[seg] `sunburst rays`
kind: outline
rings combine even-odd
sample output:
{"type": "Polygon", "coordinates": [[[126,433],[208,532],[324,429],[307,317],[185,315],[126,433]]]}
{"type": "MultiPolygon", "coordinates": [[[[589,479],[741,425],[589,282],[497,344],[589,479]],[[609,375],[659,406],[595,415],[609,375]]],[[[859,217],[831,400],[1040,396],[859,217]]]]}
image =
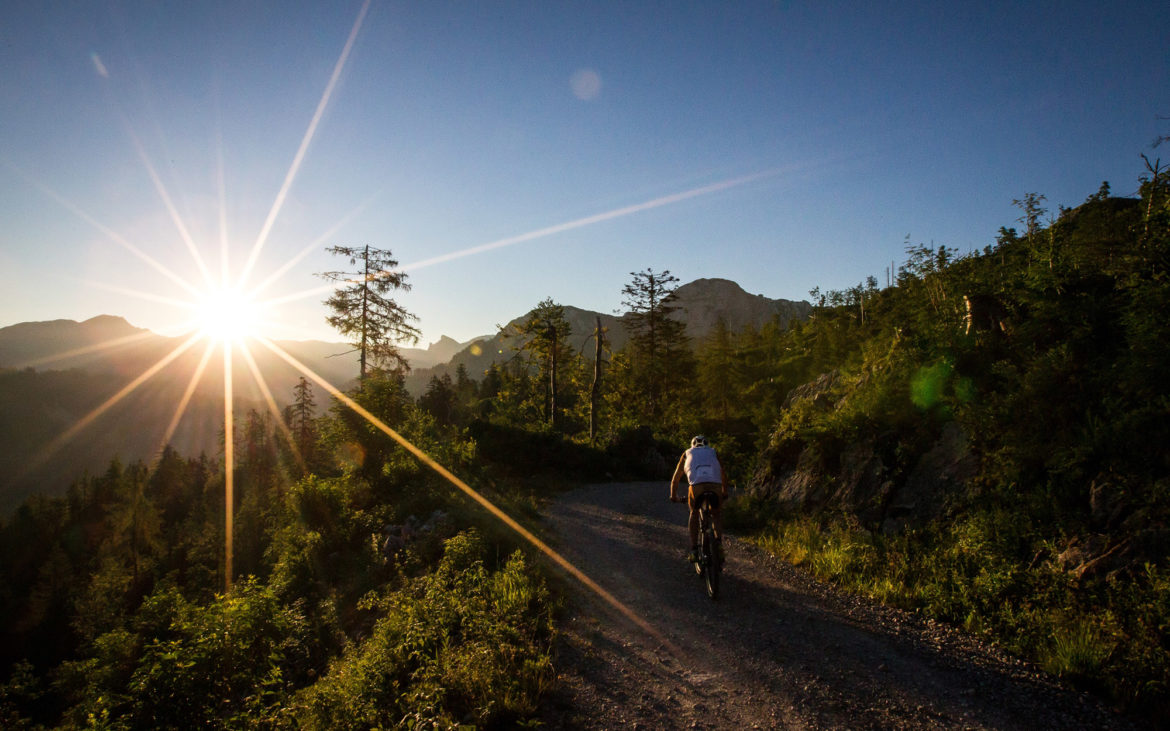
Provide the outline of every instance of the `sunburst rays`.
{"type": "MultiPolygon", "coordinates": [[[[302,251],[289,259],[249,290],[246,286],[270,237],[332,97],[365,20],[370,3],[366,0],[358,13],[328,81],[273,202],[237,277],[232,278],[229,263],[231,249],[226,216],[227,195],[221,143],[217,150],[218,241],[221,259],[218,279],[213,273],[146,151],[127,123],[127,131],[154,187],[207,289],[232,288],[253,297],[276,282],[304,257],[320,247],[374,199],[370,198],[348,213],[302,251]]],[[[245,338],[208,339],[164,432],[160,452],[175,434],[210,364],[217,343],[222,350],[224,454],[224,587],[231,590],[233,575],[233,548],[235,444],[235,386],[233,375],[237,350],[276,424],[298,461],[302,459],[270,387],[245,338]]],[[[271,340],[257,335],[253,339],[360,416],[512,530],[551,561],[664,646],[672,646],[656,628],[475,489],[271,340]]],[[[411,271],[551,236],[736,187],[777,173],[770,171],[726,180],[421,260],[403,268],[411,271]]],[[[80,418],[30,459],[25,473],[37,467],[148,381],[170,366],[207,334],[196,331],[95,408],[80,418]]],[[[197,301],[205,292],[54,190],[17,170],[41,191],[159,273],[197,301]]],[[[33,365],[128,345],[151,336],[144,333],[118,338],[35,361],[33,365]]],[[[194,302],[107,284],[98,285],[122,294],[190,309],[196,306],[194,302]]],[[[323,293],[337,285],[333,284],[268,299],[257,304],[270,306],[323,293]]]]}
{"type": "Polygon", "coordinates": [[[82,417],[60,435],[44,447],[27,462],[19,479],[41,465],[84,429],[179,357],[200,339],[200,334],[195,334],[173,349],[165,356],[156,362],[111,397],[82,417]]]}
{"type": "Polygon", "coordinates": [[[225,591],[230,592],[233,580],[234,510],[234,395],[232,379],[233,364],[232,359],[232,344],[230,340],[224,340],[222,344],[223,350],[224,414],[224,430],[225,470],[224,474],[225,492],[225,566],[224,573],[225,591]]]}
{"type": "Polygon", "coordinates": [[[273,204],[240,275],[240,285],[244,284],[251,272],[278,216],[307,151],[341,74],[368,11],[371,0],[365,0],[352,27],[349,35],[311,120],[273,204]]]}

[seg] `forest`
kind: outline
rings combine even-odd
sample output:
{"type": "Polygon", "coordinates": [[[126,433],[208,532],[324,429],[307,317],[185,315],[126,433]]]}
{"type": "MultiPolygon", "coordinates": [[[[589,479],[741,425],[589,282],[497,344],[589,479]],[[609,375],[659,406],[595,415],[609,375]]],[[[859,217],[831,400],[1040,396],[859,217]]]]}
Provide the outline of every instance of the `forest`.
{"type": "MultiPolygon", "coordinates": [[[[907,258],[884,288],[872,277],[847,290],[813,291],[813,313],[806,321],[716,331],[695,343],[672,313],[673,274],[652,269],[633,273],[622,295],[629,342],[612,351],[600,326],[584,353],[572,347],[561,304],[546,298],[515,326],[517,351],[485,372],[433,378],[421,394],[408,393],[389,337],[362,353],[362,378],[347,396],[537,534],[542,499],[588,480],[669,479],[673,461],[693,433],[708,435],[733,474],[732,530],[840,586],[964,627],[1147,720],[1170,711],[1170,451],[1170,364],[1170,181],[1156,162],[1141,179],[1139,198],[1114,197],[1106,183],[1077,207],[1048,212],[1042,194],[1023,195],[1019,221],[978,252],[907,243],[907,258]],[[942,497],[906,504],[897,492],[946,438],[961,443],[964,467],[942,497]]],[[[521,539],[349,407],[302,378],[280,415],[241,413],[232,431],[234,529],[225,536],[225,455],[182,455],[168,448],[151,463],[111,461],[104,474],[79,477],[64,498],[32,497],[0,523],[0,726],[6,728],[369,727],[509,727],[531,722],[555,680],[559,580],[521,539]]],[[[337,297],[330,322],[345,334],[410,334],[409,314],[389,307],[386,322],[352,322],[353,296],[337,297]]],[[[400,282],[357,278],[372,290],[355,294],[386,298],[400,282]]],[[[345,250],[365,267],[381,252],[345,250]]]]}

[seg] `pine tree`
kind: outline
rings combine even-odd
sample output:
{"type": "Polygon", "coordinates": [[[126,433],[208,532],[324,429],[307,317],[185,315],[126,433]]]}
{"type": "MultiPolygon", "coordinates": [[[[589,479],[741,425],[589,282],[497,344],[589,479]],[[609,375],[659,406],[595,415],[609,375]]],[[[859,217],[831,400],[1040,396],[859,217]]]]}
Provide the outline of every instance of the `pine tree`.
{"type": "Polygon", "coordinates": [[[409,291],[405,273],[397,269],[398,263],[387,249],[334,246],[326,250],[333,254],[347,257],[350,265],[360,265],[360,270],[355,272],[332,271],[319,274],[326,280],[344,284],[325,303],[334,314],[326,318],[329,324],[351,340],[360,357],[360,379],[364,382],[370,368],[398,370],[408,370],[408,365],[394,344],[399,341],[418,342],[420,331],[410,323],[418,319],[386,294],[393,290],[409,291]]]}
{"type": "Polygon", "coordinates": [[[603,354],[606,348],[605,337],[606,329],[602,327],[600,316],[597,316],[593,337],[595,341],[595,353],[593,367],[593,376],[590,391],[589,436],[590,444],[596,444],[597,436],[598,418],[602,381],[603,354]]]}
{"type": "Polygon", "coordinates": [[[689,364],[689,351],[684,323],[670,316],[678,309],[674,302],[678,279],[667,270],[657,273],[649,268],[643,272],[631,272],[633,280],[623,288],[623,304],[627,309],[623,322],[629,333],[636,379],[647,397],[648,416],[651,421],[657,421],[662,411],[663,397],[672,373],[679,372],[684,363],[689,364]]]}
{"type": "Polygon", "coordinates": [[[555,429],[559,426],[558,379],[558,369],[560,361],[569,350],[566,342],[572,331],[564,315],[564,307],[547,298],[529,312],[526,320],[514,326],[510,333],[521,338],[520,350],[529,352],[539,363],[541,379],[545,384],[545,418],[548,424],[555,429]]]}
{"type": "Polygon", "coordinates": [[[457,396],[450,374],[443,374],[442,377],[435,375],[431,377],[425,392],[418,400],[419,407],[432,415],[439,424],[447,426],[451,425],[454,421],[457,400],[457,396]]]}
{"type": "Polygon", "coordinates": [[[317,431],[315,419],[315,402],[311,383],[302,375],[293,390],[294,402],[286,410],[285,415],[286,423],[292,435],[295,446],[306,469],[310,470],[315,461],[315,450],[317,438],[317,431]]]}
{"type": "Polygon", "coordinates": [[[113,527],[112,542],[116,548],[124,550],[131,563],[134,582],[137,583],[140,576],[142,560],[145,554],[151,553],[160,546],[162,538],[162,518],[147,490],[148,484],[146,469],[141,463],[136,463],[127,470],[123,491],[111,514],[110,521],[113,527]]]}
{"type": "Polygon", "coordinates": [[[732,335],[728,328],[724,319],[720,317],[716,321],[714,330],[704,344],[699,357],[698,381],[701,386],[706,409],[725,422],[731,417],[738,397],[736,380],[732,377],[736,366],[732,335]]]}

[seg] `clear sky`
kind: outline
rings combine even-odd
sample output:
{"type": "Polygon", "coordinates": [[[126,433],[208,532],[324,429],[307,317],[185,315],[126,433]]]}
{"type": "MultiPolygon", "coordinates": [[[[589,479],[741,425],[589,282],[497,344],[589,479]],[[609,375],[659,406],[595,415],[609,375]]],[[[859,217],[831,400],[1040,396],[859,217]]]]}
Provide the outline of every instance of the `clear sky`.
{"type": "Polygon", "coordinates": [[[812,287],[847,287],[902,260],[906,239],[967,250],[987,245],[1019,216],[1011,201],[1033,191],[1045,194],[1051,207],[1077,205],[1108,179],[1116,194],[1134,194],[1142,162],[1156,136],[1170,134],[1170,16],[1163,2],[944,3],[725,2],[245,2],[110,2],[0,3],[0,323],[119,314],[137,325],[165,332],[190,314],[166,300],[193,298],[176,277],[202,291],[225,270],[237,279],[257,252],[248,280],[253,285],[284,269],[262,296],[295,296],[270,309],[268,333],[279,337],[338,339],[325,323],[318,273],[346,264],[325,254],[326,245],[370,245],[393,250],[414,288],[397,299],[418,316],[425,344],[445,334],[461,340],[487,333],[546,298],[597,311],[616,311],[631,270],[668,269],[682,281],[721,276],[768,297],[802,299],[812,287]]]}

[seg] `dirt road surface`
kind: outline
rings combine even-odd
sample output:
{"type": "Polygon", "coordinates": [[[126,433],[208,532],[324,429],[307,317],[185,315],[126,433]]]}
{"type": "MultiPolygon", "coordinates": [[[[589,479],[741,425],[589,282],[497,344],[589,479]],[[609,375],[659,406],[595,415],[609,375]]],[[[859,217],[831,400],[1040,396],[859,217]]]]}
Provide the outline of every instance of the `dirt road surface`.
{"type": "Polygon", "coordinates": [[[1041,729],[1132,728],[1126,721],[1090,697],[1069,690],[1033,668],[948,627],[834,590],[730,535],[725,539],[727,558],[719,601],[708,600],[699,578],[687,562],[686,507],[668,502],[666,482],[594,485],[574,491],[547,506],[552,544],[651,628],[642,627],[577,582],[571,582],[569,613],[557,655],[558,687],[545,705],[542,721],[550,728],[609,729],[937,729],[1041,729]]]}

